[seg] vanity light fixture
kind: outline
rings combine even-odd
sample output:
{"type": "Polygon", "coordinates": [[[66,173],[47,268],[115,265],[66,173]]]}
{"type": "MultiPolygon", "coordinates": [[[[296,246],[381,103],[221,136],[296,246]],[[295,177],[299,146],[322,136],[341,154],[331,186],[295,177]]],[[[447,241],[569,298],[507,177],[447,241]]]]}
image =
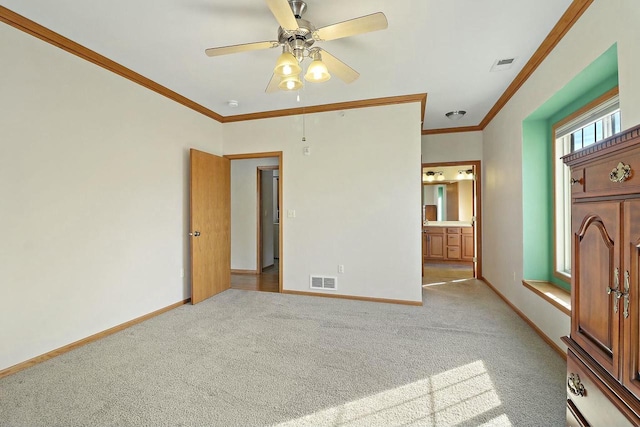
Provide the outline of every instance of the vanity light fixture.
{"type": "Polygon", "coordinates": [[[422,180],[423,178],[423,182],[444,181],[445,177],[442,171],[428,171],[424,173],[423,172],[422,180]]]}
{"type": "Polygon", "coordinates": [[[428,182],[433,182],[435,179],[435,172],[431,171],[427,171],[426,173],[423,173],[423,181],[428,182]]]}
{"type": "Polygon", "coordinates": [[[467,169],[469,170],[459,170],[457,175],[456,178],[458,180],[473,180],[474,178],[472,169],[467,169]]]}

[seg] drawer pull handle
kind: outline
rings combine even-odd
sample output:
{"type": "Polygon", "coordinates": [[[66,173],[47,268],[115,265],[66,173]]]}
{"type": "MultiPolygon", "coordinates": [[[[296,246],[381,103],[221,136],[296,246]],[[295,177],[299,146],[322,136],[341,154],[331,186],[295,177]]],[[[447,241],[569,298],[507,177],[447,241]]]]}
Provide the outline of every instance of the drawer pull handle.
{"type": "Polygon", "coordinates": [[[573,395],[578,396],[582,396],[582,397],[586,395],[586,391],[584,386],[581,382],[579,375],[575,373],[571,373],[568,378],[567,385],[569,390],[573,395]]]}
{"type": "Polygon", "coordinates": [[[581,178],[577,179],[573,178],[571,178],[570,183],[572,186],[576,184],[578,184],[582,185],[583,179],[581,178]]]}
{"type": "Polygon", "coordinates": [[[625,165],[624,163],[620,162],[617,167],[612,170],[610,174],[610,181],[614,182],[621,183],[627,180],[631,175],[632,170],[630,165],[625,165]]]}

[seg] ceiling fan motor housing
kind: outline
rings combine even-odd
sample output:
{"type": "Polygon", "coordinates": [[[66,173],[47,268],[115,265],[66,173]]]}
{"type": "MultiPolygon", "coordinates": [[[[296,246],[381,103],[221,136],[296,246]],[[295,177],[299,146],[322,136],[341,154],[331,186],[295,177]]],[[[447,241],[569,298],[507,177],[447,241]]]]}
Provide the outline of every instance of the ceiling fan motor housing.
{"type": "Polygon", "coordinates": [[[279,26],[278,32],[278,39],[279,43],[289,47],[292,54],[297,58],[299,62],[303,60],[305,51],[309,49],[314,44],[315,40],[313,36],[315,29],[309,21],[297,17],[298,28],[293,31],[288,31],[279,26]]]}

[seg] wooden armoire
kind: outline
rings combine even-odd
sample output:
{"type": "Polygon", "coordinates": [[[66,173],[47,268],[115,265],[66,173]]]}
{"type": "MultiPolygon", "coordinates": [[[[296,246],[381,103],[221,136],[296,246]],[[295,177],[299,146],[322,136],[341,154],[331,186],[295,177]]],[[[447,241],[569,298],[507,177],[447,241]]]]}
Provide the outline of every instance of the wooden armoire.
{"type": "Polygon", "coordinates": [[[568,345],[567,370],[567,424],[571,426],[607,426],[640,425],[640,288],[639,284],[640,262],[640,125],[568,155],[562,159],[571,167],[572,221],[572,307],[570,336],[562,339],[568,345]]]}

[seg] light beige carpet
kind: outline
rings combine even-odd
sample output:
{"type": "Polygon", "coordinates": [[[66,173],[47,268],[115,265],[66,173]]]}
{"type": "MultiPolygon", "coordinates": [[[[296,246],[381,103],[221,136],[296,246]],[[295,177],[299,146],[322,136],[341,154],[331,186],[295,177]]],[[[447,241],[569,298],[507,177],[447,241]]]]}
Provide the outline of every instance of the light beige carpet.
{"type": "Polygon", "coordinates": [[[441,263],[443,264],[431,263],[423,264],[424,273],[422,281],[423,285],[432,284],[439,284],[456,280],[473,279],[473,267],[466,265],[460,265],[441,263]]]}
{"type": "Polygon", "coordinates": [[[565,362],[483,283],[474,280],[425,288],[423,307],[234,290],[230,290],[200,304],[183,306],[106,338],[0,380],[0,424],[4,426],[374,426],[412,425],[425,426],[564,426],[565,406],[565,362]]]}

